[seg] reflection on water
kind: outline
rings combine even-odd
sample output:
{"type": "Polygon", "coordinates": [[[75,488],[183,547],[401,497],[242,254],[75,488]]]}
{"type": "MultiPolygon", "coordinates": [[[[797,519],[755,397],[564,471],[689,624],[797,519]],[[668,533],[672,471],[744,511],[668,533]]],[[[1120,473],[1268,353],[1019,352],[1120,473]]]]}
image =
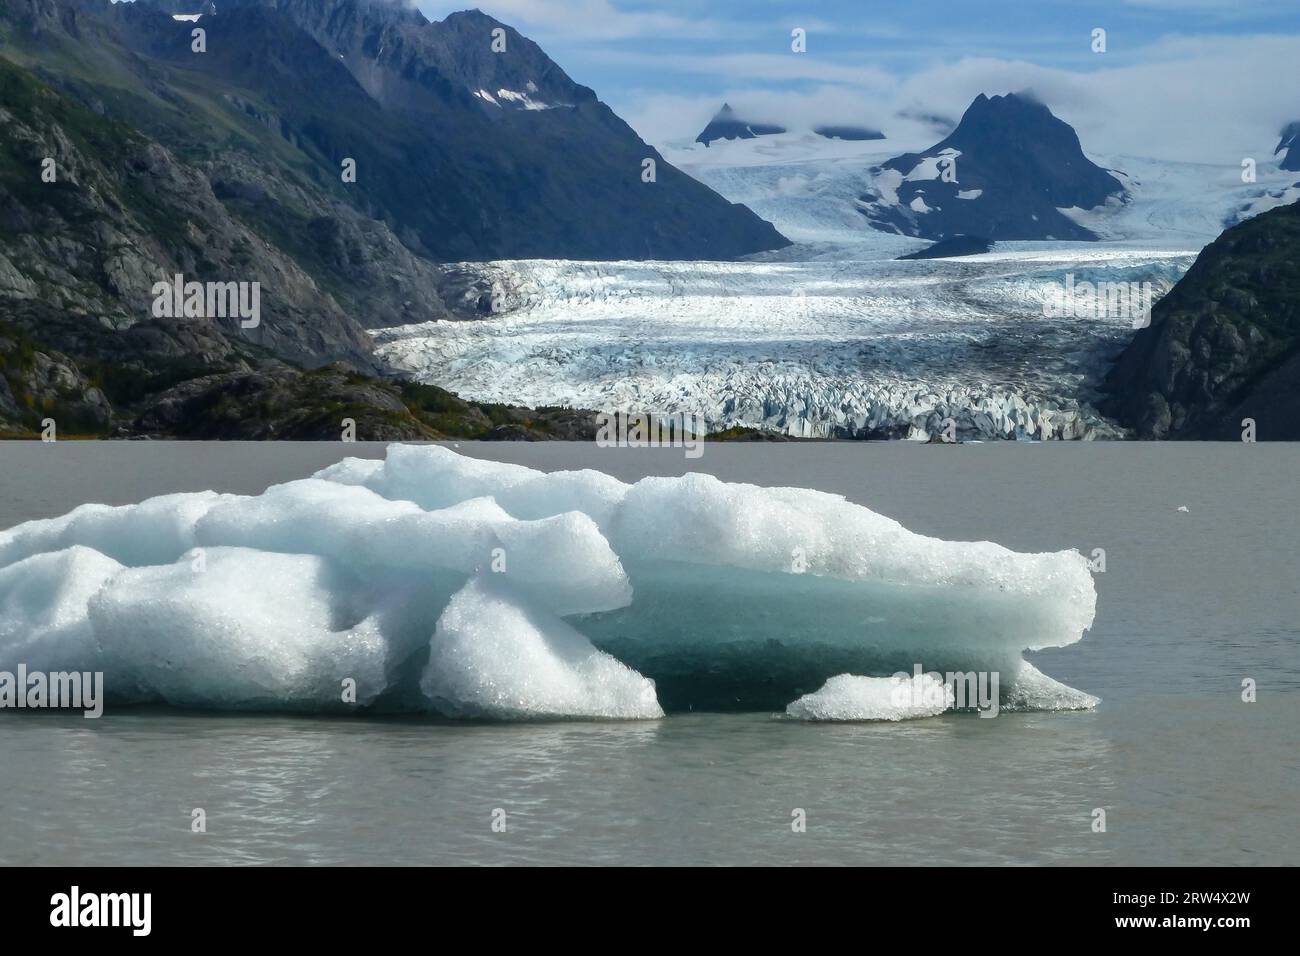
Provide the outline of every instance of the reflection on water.
{"type": "Polygon", "coordinates": [[[656,722],[495,725],[396,720],[193,715],[159,711],[115,712],[96,722],[63,715],[0,714],[0,750],[6,781],[0,863],[220,863],[573,863],[1090,864],[1295,862],[1298,845],[1292,821],[1300,770],[1285,737],[1300,716],[1294,695],[1275,696],[1272,705],[1245,705],[1226,694],[1214,701],[1153,697],[1128,713],[1004,714],[992,720],[964,714],[898,724],[807,724],[763,714],[688,714],[656,722]],[[1108,832],[1092,833],[1092,810],[1106,808],[1108,832]],[[189,831],[194,807],[207,813],[207,833],[189,831]],[[806,811],[807,832],[791,830],[794,809],[806,811]],[[492,831],[492,814],[506,813],[506,833],[492,831]],[[1258,761],[1261,752],[1285,754],[1279,761],[1258,761]]]}
{"type": "Polygon", "coordinates": [[[1095,715],[1009,715],[992,721],[963,716],[893,725],[807,725],[763,715],[686,715],[659,722],[621,724],[457,725],[425,722],[210,716],[141,712],[113,714],[95,723],[64,716],[6,717],[1,726],[9,781],[6,818],[27,823],[0,834],[0,855],[6,863],[234,863],[695,862],[881,863],[1063,861],[1080,854],[1106,857],[1105,848],[1088,836],[1089,811],[1111,801],[1110,744],[1095,715]],[[190,833],[191,810],[206,810],[207,834],[190,833]],[[795,834],[790,826],[795,807],[807,814],[807,833],[795,834]],[[492,832],[492,812],[506,811],[506,833],[492,832]],[[1014,768],[1003,765],[1008,750],[1022,755],[1014,768]]]}

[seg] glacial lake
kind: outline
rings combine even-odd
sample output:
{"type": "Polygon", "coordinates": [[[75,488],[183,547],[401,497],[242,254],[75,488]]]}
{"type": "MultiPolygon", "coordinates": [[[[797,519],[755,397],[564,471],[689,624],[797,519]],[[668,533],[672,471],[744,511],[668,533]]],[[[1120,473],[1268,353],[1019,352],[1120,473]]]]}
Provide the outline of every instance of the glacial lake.
{"type": "MultiPolygon", "coordinates": [[[[678,713],[660,721],[624,723],[461,724],[435,720],[187,713],[157,709],[110,709],[99,721],[66,714],[0,712],[0,767],[4,776],[0,864],[889,864],[1237,865],[1300,864],[1300,580],[1296,561],[1300,530],[1300,447],[1294,445],[1085,443],[925,445],[860,443],[707,445],[701,458],[687,460],[680,449],[600,449],[587,444],[458,444],[461,453],[548,469],[592,467],[626,480],[704,470],[728,481],[809,487],[845,495],[921,533],[958,540],[992,540],[1017,550],[1105,549],[1096,623],[1080,644],[1027,656],[1048,675],[1102,698],[1093,712],[952,715],[897,724],[806,724],[767,714],[678,713]],[[206,811],[206,833],[190,832],[195,807],[206,811]],[[1246,678],[1258,685],[1257,702],[1241,701],[1246,678]],[[1106,832],[1092,832],[1096,808],[1106,810],[1106,832]]],[[[351,455],[383,457],[382,444],[0,443],[0,526],[64,513],[82,502],[129,503],[160,493],[209,489],[252,494],[351,455]]]]}

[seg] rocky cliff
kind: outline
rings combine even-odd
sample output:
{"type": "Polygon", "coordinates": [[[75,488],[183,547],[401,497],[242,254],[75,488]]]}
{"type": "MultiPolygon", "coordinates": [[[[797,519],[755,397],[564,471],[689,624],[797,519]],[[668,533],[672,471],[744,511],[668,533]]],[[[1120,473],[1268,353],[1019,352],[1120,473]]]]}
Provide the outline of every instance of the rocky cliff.
{"type": "Polygon", "coordinates": [[[1144,438],[1240,440],[1245,419],[1254,419],[1257,440],[1300,440],[1300,205],[1294,204],[1271,210],[1231,228],[1204,249],[1191,269],[1153,309],[1151,326],[1140,330],[1117,360],[1104,383],[1108,397],[1101,409],[1144,438]]]}

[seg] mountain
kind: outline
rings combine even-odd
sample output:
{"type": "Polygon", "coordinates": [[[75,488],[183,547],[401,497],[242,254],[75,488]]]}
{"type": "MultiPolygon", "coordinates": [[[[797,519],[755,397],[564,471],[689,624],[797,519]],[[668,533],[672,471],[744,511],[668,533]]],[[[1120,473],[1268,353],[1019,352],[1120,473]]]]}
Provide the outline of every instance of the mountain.
{"type": "MultiPolygon", "coordinates": [[[[696,138],[695,142],[708,146],[716,140],[754,139],[761,136],[785,133],[788,128],[775,124],[742,120],[729,103],[725,103],[696,138]]],[[[859,125],[820,125],[813,128],[814,133],[825,138],[858,141],[885,139],[884,134],[877,130],[859,125]]]]}
{"type": "Polygon", "coordinates": [[[978,237],[958,235],[937,242],[921,250],[896,257],[901,261],[960,257],[983,254],[992,250],[994,242],[978,237]]]}
{"type": "Polygon", "coordinates": [[[886,139],[885,135],[878,130],[866,127],[847,125],[824,125],[813,127],[815,133],[826,138],[853,141],[865,141],[886,139]]]}
{"type": "Polygon", "coordinates": [[[1103,385],[1107,396],[1100,409],[1143,438],[1240,440],[1243,418],[1255,419],[1258,440],[1300,440],[1300,203],[1272,209],[1229,229],[1203,251],[1184,277],[1153,307],[1150,327],[1139,330],[1112,367],[1103,385]]]}
{"type": "Polygon", "coordinates": [[[126,34],[136,50],[237,90],[259,90],[266,99],[261,121],[279,123],[283,134],[335,176],[343,158],[355,158],[359,172],[351,200],[388,223],[412,250],[439,261],[515,258],[728,258],[782,246],[786,241],[768,224],[672,167],[588,89],[575,83],[537,45],[504,24],[474,9],[431,22],[413,7],[374,0],[230,0],[207,22],[209,54],[195,58],[188,49],[188,24],[181,24],[182,44],[173,41],[174,25],[164,23],[158,38],[139,26],[126,34]],[[655,162],[654,182],[642,181],[645,160],[655,162]],[[504,49],[492,51],[496,30],[504,49]]]}
{"type": "Polygon", "coordinates": [[[495,257],[727,258],[788,244],[773,227],[667,164],[589,90],[574,83],[535,43],[475,10],[432,23],[412,7],[374,0],[150,0],[0,0],[0,358],[10,374],[0,400],[0,427],[30,428],[43,407],[61,409],[89,433],[130,431],[148,419],[147,404],[186,381],[342,363],[364,376],[381,373],[366,329],[462,317],[458,271],[442,263],[495,257]],[[261,321],[249,327],[233,316],[198,319],[156,314],[154,285],[179,277],[204,284],[242,283],[260,289],[261,321]],[[655,160],[654,181],[643,181],[644,160],[655,160]],[[204,31],[205,51],[193,49],[195,29],[204,31]],[[492,52],[494,34],[505,38],[505,51],[492,52]],[[344,177],[348,159],[355,162],[355,182],[344,177]]]}
{"type": "Polygon", "coordinates": [[[694,141],[700,143],[708,147],[712,141],[720,139],[732,140],[739,139],[752,139],[758,136],[785,133],[786,129],[778,125],[741,121],[729,104],[725,103],[694,141]]]}
{"type": "MultiPolygon", "coordinates": [[[[0,140],[0,435],[32,437],[52,418],[60,436],[339,439],[344,417],[353,419],[359,439],[393,440],[453,437],[584,439],[595,435],[593,414],[557,409],[532,410],[469,402],[430,386],[379,380],[356,370],[371,367],[369,338],[296,263],[224,210],[207,180],[161,147],[81,106],[0,57],[0,114],[6,134],[0,140]],[[189,320],[152,317],[147,286],[159,265],[196,275],[253,269],[255,259],[268,301],[276,303],[256,329],[241,329],[236,319],[189,320]],[[49,151],[59,178],[47,184],[32,174],[49,151]],[[348,364],[303,369],[332,354],[348,364]]],[[[354,271],[360,295],[376,261],[394,272],[384,278],[396,288],[433,296],[426,310],[441,309],[425,265],[399,247],[372,261],[363,256],[386,252],[350,221],[326,220],[321,228],[363,260],[354,271]]],[[[376,288],[375,308],[382,308],[384,289],[376,288]]],[[[346,276],[347,259],[334,264],[346,276]]]]}
{"type": "Polygon", "coordinates": [[[1084,157],[1077,133],[1044,105],[1023,93],[989,97],[980,93],[950,135],[924,152],[901,155],[872,170],[873,189],[859,197],[859,209],[873,226],[884,231],[937,240],[963,234],[983,236],[993,240],[1097,240],[1097,235],[1065,213],[1072,209],[1085,210],[1127,198],[1122,182],[1084,157]]]}
{"type": "Polygon", "coordinates": [[[1280,162],[1280,168],[1289,171],[1300,171],[1300,121],[1290,124],[1282,130],[1280,142],[1275,150],[1274,155],[1285,152],[1280,162]]]}

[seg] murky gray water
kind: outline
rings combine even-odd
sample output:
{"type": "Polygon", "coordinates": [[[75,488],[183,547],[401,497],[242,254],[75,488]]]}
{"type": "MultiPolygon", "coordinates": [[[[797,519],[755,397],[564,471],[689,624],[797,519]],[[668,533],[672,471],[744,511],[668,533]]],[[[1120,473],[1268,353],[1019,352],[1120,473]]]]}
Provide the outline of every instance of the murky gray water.
{"type": "MultiPolygon", "coordinates": [[[[710,445],[701,459],[687,462],[679,450],[635,451],[567,445],[460,445],[462,452],[545,468],[597,467],[625,479],[703,469],[725,479],[813,487],[846,495],[923,533],[958,539],[991,539],[1020,550],[1106,549],[1096,625],[1079,645],[1032,657],[1047,674],[1104,698],[1095,713],[945,717],[897,725],[804,725],[755,714],[690,714],[639,724],[460,725],[433,721],[181,714],[162,711],[111,711],[98,721],[57,714],[0,712],[0,863],[837,863],[1298,864],[1300,855],[1300,582],[1296,559],[1300,530],[1300,446],[1089,444],[922,446],[902,444],[710,445]],[[192,809],[207,811],[207,834],[190,833],[192,809]],[[1257,703],[1239,699],[1246,676],[1259,682],[1257,703]],[[1107,810],[1107,832],[1090,831],[1096,807],[1107,810]],[[790,829],[794,809],[806,812],[807,832],[790,829]],[[497,809],[505,811],[505,833],[491,827],[497,809]]],[[[0,525],[61,513],[84,501],[123,503],[178,489],[255,492],[350,454],[380,456],[383,446],[150,443],[0,444],[0,525]]]]}

